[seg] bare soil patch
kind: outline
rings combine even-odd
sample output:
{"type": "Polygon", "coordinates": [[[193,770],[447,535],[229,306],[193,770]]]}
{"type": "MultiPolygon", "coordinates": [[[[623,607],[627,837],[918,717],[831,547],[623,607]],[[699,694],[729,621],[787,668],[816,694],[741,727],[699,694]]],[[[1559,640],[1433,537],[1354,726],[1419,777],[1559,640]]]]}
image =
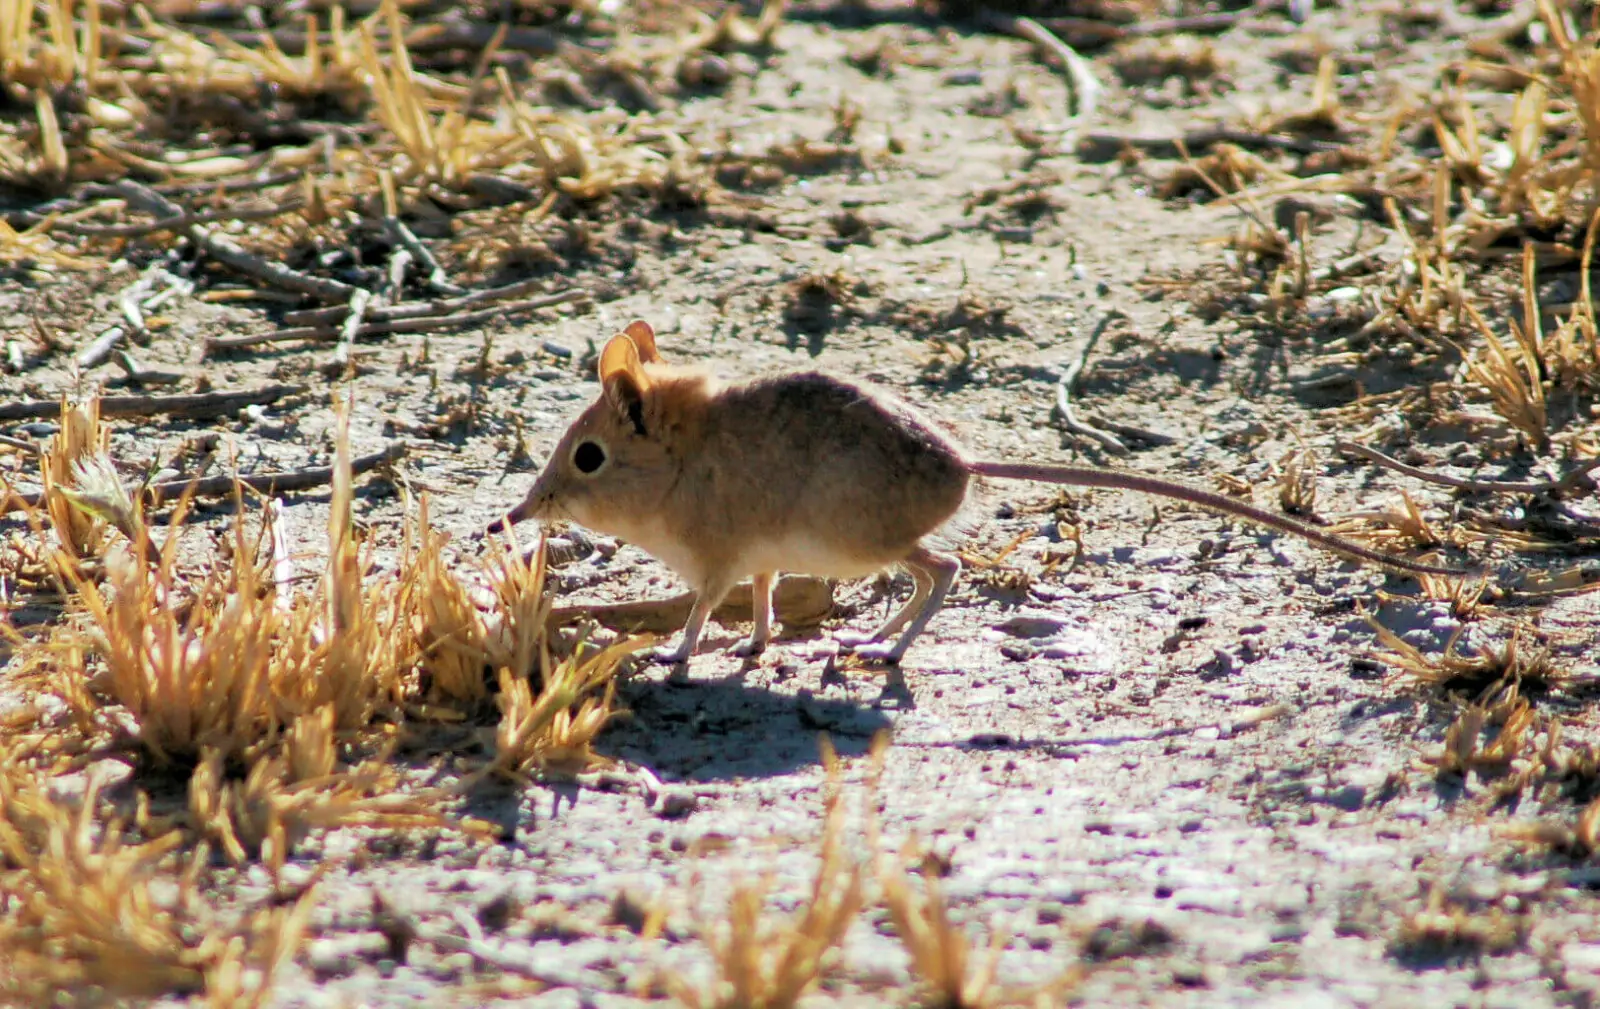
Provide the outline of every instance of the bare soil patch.
{"type": "Polygon", "coordinates": [[[1600,181],[1600,71],[1590,10],[1577,3],[1163,5],[1130,3],[474,5],[0,5],[0,471],[9,486],[0,566],[9,644],[0,693],[0,993],[21,1004],[134,997],[198,1004],[789,1004],[1087,1004],[1590,1005],[1600,990],[1600,732],[1596,721],[1600,345],[1588,280],[1600,181]],[[743,619],[714,624],[686,676],[634,662],[628,626],[670,633],[675,578],[635,547],[560,528],[540,555],[477,534],[521,497],[570,418],[594,395],[594,347],[636,317],[650,320],[667,355],[734,375],[813,365],[880,382],[957,427],[983,457],[1119,465],[1226,490],[1398,552],[1485,567],[1484,584],[1393,578],[1218,517],[1122,494],[989,487],[956,593],[899,670],[860,668],[839,655],[831,631],[876,623],[907,589],[903,578],[785,589],[783,639],[755,662],[725,654],[743,619]],[[1086,118],[1083,86],[1028,39],[1034,24],[1077,49],[1102,89],[1086,118]]]}

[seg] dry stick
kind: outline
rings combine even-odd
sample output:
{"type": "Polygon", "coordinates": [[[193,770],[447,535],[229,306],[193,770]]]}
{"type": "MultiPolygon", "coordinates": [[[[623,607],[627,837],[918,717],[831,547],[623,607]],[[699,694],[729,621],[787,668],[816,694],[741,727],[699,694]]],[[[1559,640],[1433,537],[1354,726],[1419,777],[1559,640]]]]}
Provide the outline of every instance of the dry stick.
{"type": "MultiPolygon", "coordinates": [[[[327,485],[332,482],[334,469],[330,466],[264,474],[238,475],[223,475],[197,480],[176,479],[149,486],[145,489],[159,502],[185,493],[210,497],[231,494],[236,484],[267,495],[327,485]]],[[[403,443],[394,443],[377,452],[354,458],[350,463],[352,475],[359,474],[396,461],[406,453],[403,443]]]]}
{"type": "Polygon", "coordinates": [[[385,283],[380,303],[369,307],[368,317],[400,296],[404,286],[405,275],[414,260],[412,252],[404,247],[392,251],[387,264],[385,283]]]}
{"type": "Polygon", "coordinates": [[[1114,319],[1127,317],[1119,310],[1112,310],[1105,315],[1084,346],[1079,356],[1065,371],[1057,386],[1056,395],[1056,407],[1068,431],[1091,438],[1112,454],[1119,455],[1129,455],[1129,449],[1115,436],[1078,419],[1075,414],[1070,399],[1074,387],[1086,365],[1087,359],[1103,333],[1114,319]]]}
{"type": "Polygon", "coordinates": [[[141,364],[125,350],[118,350],[113,355],[113,360],[125,373],[130,383],[137,385],[171,385],[184,381],[188,376],[180,372],[172,372],[148,368],[141,364]]]}
{"type": "Polygon", "coordinates": [[[299,210],[304,203],[297,198],[275,206],[235,209],[225,208],[201,212],[185,212],[176,216],[158,219],[147,223],[115,225],[69,224],[58,226],[57,230],[86,237],[136,237],[159,231],[180,231],[190,226],[226,220],[259,220],[268,219],[299,210]]]}
{"type": "Polygon", "coordinates": [[[305,175],[302,170],[290,170],[253,179],[239,179],[218,181],[159,185],[152,187],[158,192],[169,195],[211,195],[219,192],[228,193],[249,192],[297,182],[305,175]]]}
{"type": "MultiPolygon", "coordinates": [[[[298,385],[273,385],[251,390],[237,390],[209,393],[160,396],[109,396],[99,398],[100,414],[105,417],[146,416],[160,414],[190,418],[207,418],[234,412],[245,406],[270,403],[285,397],[304,393],[308,388],[298,385]]],[[[62,406],[57,399],[0,403],[0,422],[45,418],[58,415],[62,406]]]]}
{"type": "Polygon", "coordinates": [[[1061,62],[1066,73],[1073,116],[1085,121],[1094,115],[1103,87],[1095,77],[1091,66],[1074,49],[1037,21],[1026,17],[1011,18],[999,15],[985,14],[984,22],[1028,41],[1052,54],[1061,62]]]}
{"type": "MultiPolygon", "coordinates": [[[[532,278],[506,285],[472,292],[457,298],[372,307],[367,316],[374,322],[446,314],[483,303],[515,297],[540,288],[544,283],[543,279],[532,278]]],[[[286,312],[282,317],[284,322],[294,326],[338,323],[348,309],[341,306],[299,310],[286,312]]],[[[585,293],[576,289],[570,289],[556,294],[578,297],[585,293]]]]}
{"type": "Polygon", "coordinates": [[[0,445],[9,448],[34,456],[44,455],[44,450],[37,442],[0,435],[0,445]]]}
{"type": "Polygon", "coordinates": [[[80,352],[74,361],[80,370],[86,370],[95,367],[109,359],[118,344],[126,335],[126,329],[121,326],[114,326],[103,333],[80,352]]]}
{"type": "MultiPolygon", "coordinates": [[[[453,50],[477,52],[488,45],[499,27],[494,24],[455,23],[446,25],[430,24],[420,25],[405,33],[405,45],[412,54],[432,53],[453,50]]],[[[512,26],[501,42],[501,49],[537,56],[555,56],[560,50],[560,35],[543,28],[512,26]]],[[[309,35],[301,30],[281,29],[269,33],[275,44],[289,56],[304,55],[309,35]]],[[[263,33],[254,30],[229,28],[220,30],[219,35],[252,49],[260,45],[263,33]]],[[[317,36],[325,51],[335,43],[333,35],[324,29],[317,36]]],[[[389,41],[388,30],[379,30],[373,33],[379,43],[389,41]]],[[[104,34],[111,36],[109,28],[104,34]]]]}
{"type": "Polygon", "coordinates": [[[369,306],[373,300],[372,292],[363,289],[357,289],[348,306],[348,313],[338,329],[338,345],[330,365],[337,374],[345,374],[349,372],[354,344],[369,306]]]}
{"type": "MultiPolygon", "coordinates": [[[[223,236],[216,234],[199,224],[190,224],[182,229],[182,233],[213,258],[235,270],[283,289],[306,295],[327,302],[348,302],[356,288],[351,285],[329,279],[313,277],[250,253],[223,236]]],[[[105,190],[127,200],[130,204],[163,220],[185,215],[185,210],[148,187],[125,178],[105,190]]]]}
{"type": "MultiPolygon", "coordinates": [[[[206,478],[175,479],[145,486],[141,492],[150,498],[153,506],[189,493],[192,497],[221,497],[233,494],[236,486],[250,489],[266,495],[324,486],[332,483],[333,467],[315,467],[274,473],[242,475],[223,475],[206,478]]],[[[404,444],[394,443],[380,451],[352,459],[350,463],[352,476],[398,461],[406,452],[404,444]]],[[[0,492],[0,514],[20,510],[25,507],[38,508],[44,499],[41,491],[0,492]]]]}
{"type": "Polygon", "coordinates": [[[1355,272],[1381,260],[1380,250],[1373,249],[1368,251],[1354,253],[1332,263],[1312,271],[1311,279],[1320,282],[1336,279],[1355,272]]]}
{"type": "Polygon", "coordinates": [[[552,988],[572,988],[577,979],[564,975],[543,970],[508,951],[497,950],[486,942],[438,930],[420,929],[415,938],[453,952],[466,953],[479,963],[509,974],[515,974],[546,985],[552,988]]]}
{"type": "MultiPolygon", "coordinates": [[[[357,330],[357,338],[396,333],[432,331],[490,321],[508,313],[525,311],[567,302],[582,296],[584,292],[570,291],[543,297],[497,305],[480,310],[449,315],[406,318],[364,325],[357,330]]],[[[325,342],[341,338],[340,329],[324,326],[306,326],[249,336],[212,338],[206,341],[206,352],[226,351],[282,342],[305,341],[325,342]]]]}
{"type": "Polygon", "coordinates": [[[1425,470],[1406,464],[1378,450],[1352,442],[1342,441],[1335,444],[1338,451],[1360,456],[1387,468],[1423,481],[1478,493],[1506,493],[1539,494],[1571,489],[1582,483],[1592,471],[1600,467],[1600,459],[1589,460],[1557,480],[1534,483],[1474,480],[1454,477],[1425,470]]]}
{"type": "Polygon", "coordinates": [[[427,284],[438,293],[455,296],[460,295],[465,291],[460,286],[450,282],[447,275],[434,256],[421,242],[415,234],[397,217],[385,216],[384,224],[392,239],[400,243],[428,273],[427,284]]]}
{"type": "Polygon", "coordinates": [[[1128,38],[1191,32],[1219,32],[1227,30],[1259,12],[1259,6],[1237,11],[1152,20],[1127,24],[1114,24],[1086,18],[1061,17],[1040,19],[1041,23],[1057,33],[1074,37],[1084,44],[1102,45],[1128,38]]]}
{"type": "Polygon", "coordinates": [[[1143,136],[1101,132],[1088,133],[1079,140],[1080,147],[1102,147],[1118,150],[1125,146],[1160,156],[1168,156],[1179,153],[1180,147],[1199,150],[1224,142],[1248,149],[1282,150],[1302,154],[1336,152],[1348,146],[1337,142],[1293,137],[1227,128],[1206,128],[1187,132],[1178,136],[1143,136]]]}
{"type": "Polygon", "coordinates": [[[141,273],[139,277],[118,293],[118,303],[127,325],[117,325],[108,329],[77,354],[75,361],[79,369],[84,370],[96,367],[110,358],[113,352],[131,331],[136,338],[145,333],[146,327],[138,302],[148,297],[157,277],[166,273],[158,264],[141,273]]]}

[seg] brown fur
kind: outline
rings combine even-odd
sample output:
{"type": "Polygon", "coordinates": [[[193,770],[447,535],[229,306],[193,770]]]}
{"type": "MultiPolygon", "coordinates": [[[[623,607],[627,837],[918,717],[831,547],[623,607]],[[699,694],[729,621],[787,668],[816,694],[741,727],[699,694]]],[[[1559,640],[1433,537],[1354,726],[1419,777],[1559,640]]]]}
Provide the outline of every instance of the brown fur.
{"type": "Polygon", "coordinates": [[[937,609],[961,565],[955,557],[933,548],[935,534],[956,519],[977,476],[1129,489],[1166,496],[1249,519],[1359,558],[1414,573],[1462,574],[1450,569],[1392,557],[1302,523],[1203,490],[1140,474],[1084,467],[978,462],[967,459],[956,443],[900,400],[846,379],[812,371],[788,373],[725,386],[699,370],[672,367],[661,360],[649,325],[637,321],[605,345],[599,367],[603,394],[571,425],[525,500],[507,518],[567,519],[642,547],[679,573],[698,593],[682,644],[664,657],[678,662],[692,652],[705,617],[740,579],[756,578],[756,629],[745,648],[762,648],[770,625],[770,580],[779,571],[838,577],[862,576],[898,564],[911,571],[917,589],[910,603],[878,632],[879,638],[905,629],[894,645],[874,645],[870,654],[896,661],[937,609]]]}

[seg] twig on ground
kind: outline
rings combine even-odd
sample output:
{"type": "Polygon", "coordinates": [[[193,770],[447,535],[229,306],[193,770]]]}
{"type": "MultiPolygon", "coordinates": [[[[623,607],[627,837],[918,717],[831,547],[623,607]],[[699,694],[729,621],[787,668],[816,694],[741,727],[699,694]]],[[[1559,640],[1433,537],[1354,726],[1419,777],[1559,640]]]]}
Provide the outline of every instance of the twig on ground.
{"type": "Polygon", "coordinates": [[[109,359],[116,347],[128,333],[125,327],[113,326],[80,351],[75,360],[77,366],[81,371],[93,368],[109,359]]]}
{"type": "MultiPolygon", "coordinates": [[[[141,490],[153,506],[188,494],[193,497],[222,497],[232,494],[236,486],[249,489],[266,495],[325,486],[332,482],[334,471],[331,466],[262,474],[236,475],[222,475],[205,478],[181,478],[148,485],[141,490]]],[[[396,461],[406,453],[404,444],[394,443],[380,451],[351,459],[351,474],[357,475],[396,461]]],[[[41,491],[0,491],[0,514],[20,510],[25,507],[39,507],[44,497],[41,491]]]]}
{"type": "MultiPolygon", "coordinates": [[[[329,485],[335,470],[329,466],[263,474],[237,475],[221,475],[198,480],[176,479],[149,486],[145,489],[158,503],[186,493],[199,497],[213,497],[231,494],[235,484],[267,495],[329,485]]],[[[406,453],[404,444],[394,443],[377,452],[353,458],[350,463],[352,475],[361,474],[396,461],[406,453]]]]}
{"type": "Polygon", "coordinates": [[[369,313],[402,298],[406,274],[414,261],[413,254],[406,248],[395,248],[391,253],[386,266],[384,283],[379,304],[369,307],[369,313]]]}
{"type": "MultiPolygon", "coordinates": [[[[237,271],[280,288],[328,302],[348,302],[355,289],[352,285],[329,279],[311,276],[253,254],[200,224],[192,223],[181,228],[181,232],[212,258],[237,271]]],[[[126,179],[97,190],[124,199],[131,205],[162,220],[184,217],[187,212],[180,206],[143,184],[126,179]]]]}
{"type": "Polygon", "coordinates": [[[433,255],[398,217],[386,216],[384,220],[385,228],[391,238],[403,247],[428,274],[427,281],[428,286],[439,293],[452,296],[458,296],[464,293],[464,289],[448,280],[448,276],[433,255]]]}
{"type": "Polygon", "coordinates": [[[1335,445],[1338,451],[1363,457],[1381,466],[1423,481],[1477,493],[1543,494],[1576,488],[1590,478],[1589,474],[1600,466],[1600,459],[1586,461],[1557,480],[1533,482],[1488,481],[1454,477],[1429,471],[1406,464],[1378,450],[1349,441],[1340,441],[1335,445]]]}
{"type": "Polygon", "coordinates": [[[1240,10],[1178,17],[1152,19],[1125,24],[1118,24],[1094,19],[1071,17],[1041,18],[1039,22],[1058,34],[1070,38],[1077,44],[1094,47],[1108,45],[1125,39],[1182,33],[1223,32],[1273,6],[1269,4],[1257,4],[1240,10]]]}
{"type": "Polygon", "coordinates": [[[171,372],[147,368],[134,359],[127,351],[117,350],[113,356],[113,360],[125,373],[129,382],[136,385],[172,385],[184,381],[188,376],[180,372],[171,372]]]}
{"type": "Polygon", "coordinates": [[[527,958],[494,948],[486,941],[437,930],[418,930],[416,939],[453,952],[466,953],[480,964],[510,974],[521,976],[555,988],[574,988],[581,979],[540,969],[529,962],[527,958]]]}
{"type": "MultiPolygon", "coordinates": [[[[189,418],[207,418],[234,412],[245,406],[265,404],[307,391],[304,385],[272,385],[250,390],[236,390],[206,393],[157,396],[109,396],[98,399],[101,417],[148,416],[158,414],[189,418]]],[[[54,417],[60,413],[61,405],[57,399],[0,403],[0,422],[54,417]]]]}
{"type": "Polygon", "coordinates": [[[1143,136],[1104,132],[1092,132],[1081,137],[1078,143],[1079,152],[1099,152],[1104,156],[1113,156],[1125,147],[1140,150],[1159,157],[1179,156],[1184,149],[1202,150],[1223,142],[1247,149],[1280,150],[1303,154],[1335,152],[1347,146],[1337,142],[1226,128],[1205,128],[1174,136],[1143,136]]]}
{"type": "MultiPolygon", "coordinates": [[[[370,321],[380,322],[427,316],[443,315],[484,303],[516,297],[542,287],[545,281],[536,277],[503,286],[470,292],[456,298],[388,305],[372,307],[367,314],[370,321]]],[[[337,323],[348,309],[344,305],[324,308],[308,309],[287,312],[282,317],[284,322],[292,326],[305,326],[337,323]]],[[[587,294],[576,288],[553,293],[549,297],[572,301],[587,294]]]]}
{"type": "MultiPolygon", "coordinates": [[[[501,304],[479,310],[446,315],[395,319],[391,321],[372,323],[360,326],[355,334],[357,338],[398,333],[432,331],[466,326],[493,320],[507,314],[532,310],[570,301],[582,296],[582,292],[569,291],[553,295],[501,304]]],[[[300,341],[327,342],[341,338],[341,329],[325,326],[305,326],[246,336],[213,338],[206,341],[207,353],[225,351],[283,342],[300,341]]]]}
{"type": "Polygon", "coordinates": [[[1075,118],[1086,121],[1094,115],[1103,87],[1097,79],[1090,64],[1069,45],[1039,22],[1027,17],[1010,17],[986,12],[982,18],[986,25],[1024,39],[1054,56],[1062,65],[1067,77],[1071,113],[1075,118]]]}
{"type": "Polygon", "coordinates": [[[125,323],[109,328],[77,355],[76,364],[82,370],[93,368],[109,359],[117,346],[130,335],[137,341],[147,333],[143,310],[157,306],[174,296],[192,290],[192,282],[174,277],[158,262],[145,269],[136,279],[117,294],[117,303],[125,323]],[[163,281],[166,285],[159,291],[154,290],[158,281],[163,281]]]}
{"type": "Polygon", "coordinates": [[[1136,439],[1152,446],[1163,446],[1176,444],[1178,439],[1161,433],[1129,424],[1101,419],[1098,423],[1103,429],[1127,438],[1136,439]]]}
{"type": "Polygon", "coordinates": [[[1382,259],[1378,249],[1355,253],[1312,271],[1310,275],[1312,280],[1322,282],[1340,278],[1367,268],[1382,259]]]}
{"type": "Polygon", "coordinates": [[[1103,333],[1114,319],[1127,317],[1119,310],[1112,310],[1103,317],[1085,344],[1077,359],[1067,367],[1057,386],[1055,405],[1065,428],[1070,432],[1090,438],[1115,455],[1129,455],[1129,449],[1113,435],[1077,418],[1071,402],[1071,395],[1086,365],[1088,358],[1103,333]]]}
{"type": "Polygon", "coordinates": [[[257,191],[298,182],[304,175],[303,171],[297,169],[267,175],[256,179],[234,179],[188,183],[174,183],[162,184],[152,187],[155,191],[167,195],[187,195],[208,196],[218,193],[236,193],[257,191]]]}
{"type": "Polygon", "coordinates": [[[0,435],[0,445],[9,448],[34,456],[41,456],[45,451],[38,443],[25,439],[21,439],[0,435]]]}
{"type": "Polygon", "coordinates": [[[238,208],[225,208],[200,212],[188,212],[139,224],[101,225],[75,223],[59,225],[56,230],[86,237],[104,238],[113,237],[138,237],[158,231],[182,231],[190,226],[221,221],[268,219],[299,210],[303,205],[303,200],[293,199],[283,203],[264,207],[238,208]]]}

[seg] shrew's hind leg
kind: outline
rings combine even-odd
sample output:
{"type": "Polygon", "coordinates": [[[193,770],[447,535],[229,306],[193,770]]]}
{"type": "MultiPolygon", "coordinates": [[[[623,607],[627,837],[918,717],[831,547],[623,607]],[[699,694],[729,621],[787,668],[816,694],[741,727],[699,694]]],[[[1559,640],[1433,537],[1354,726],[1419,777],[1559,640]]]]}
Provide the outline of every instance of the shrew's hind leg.
{"type": "Polygon", "coordinates": [[[961,569],[960,559],[952,554],[939,553],[920,546],[903,562],[916,579],[919,574],[929,582],[928,589],[914,613],[897,614],[891,624],[897,623],[903,615],[907,617],[904,630],[893,644],[882,642],[866,645],[856,649],[856,654],[864,658],[898,663],[910,646],[942,606],[948,592],[961,569]]]}
{"type": "Polygon", "coordinates": [[[854,649],[870,643],[883,641],[903,628],[923,606],[933,588],[934,580],[927,570],[908,561],[904,564],[914,583],[913,593],[903,605],[877,629],[869,633],[841,631],[833,636],[843,647],[854,649]]]}

